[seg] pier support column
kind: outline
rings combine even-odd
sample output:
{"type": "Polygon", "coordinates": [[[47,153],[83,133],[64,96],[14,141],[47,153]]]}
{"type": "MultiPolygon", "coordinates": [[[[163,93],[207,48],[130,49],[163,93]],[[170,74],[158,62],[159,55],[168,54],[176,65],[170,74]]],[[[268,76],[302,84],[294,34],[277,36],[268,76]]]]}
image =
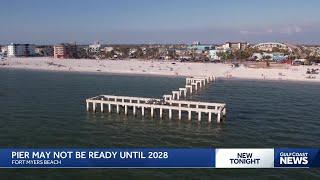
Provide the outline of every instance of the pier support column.
{"type": "Polygon", "coordinates": [[[108,104],[108,110],[110,114],[111,112],[111,104],[108,104]]]}
{"type": "Polygon", "coordinates": [[[173,110],[169,109],[169,119],[172,119],[172,111],[173,110]]]}
{"type": "Polygon", "coordinates": [[[135,117],[136,113],[136,106],[133,106],[133,114],[135,117]]]}
{"type": "MultiPolygon", "coordinates": [[[[104,111],[104,104],[101,102],[100,105],[100,109],[103,114],[104,111]]],[[[101,101],[105,100],[102,98],[101,98],[101,101]]]]}
{"type": "Polygon", "coordinates": [[[103,114],[104,111],[104,104],[102,102],[100,105],[100,109],[103,114]]]}
{"type": "Polygon", "coordinates": [[[86,110],[89,111],[89,106],[90,108],[89,103],[89,102],[86,102],[86,110]]]}
{"type": "MultiPolygon", "coordinates": [[[[185,86],[186,90],[187,91],[188,91],[189,88],[190,90],[190,94],[192,94],[192,85],[187,85],[185,86]]],[[[187,92],[186,92],[186,93],[187,93],[187,92]]]]}
{"type": "Polygon", "coordinates": [[[120,112],[119,105],[117,105],[117,112],[119,115],[120,112]]]}
{"type": "Polygon", "coordinates": [[[221,119],[221,115],[220,111],[217,115],[217,123],[220,123],[221,119]]]}
{"type": "Polygon", "coordinates": [[[152,119],[154,115],[154,109],[155,108],[151,107],[151,115],[152,119]]]}
{"type": "Polygon", "coordinates": [[[198,121],[201,121],[201,111],[199,111],[198,114],[198,121]]]}
{"type": "Polygon", "coordinates": [[[223,112],[223,116],[226,116],[226,107],[224,107],[223,112]]]}
{"type": "Polygon", "coordinates": [[[188,120],[191,120],[192,111],[189,110],[188,113],[188,120]]]}
{"type": "Polygon", "coordinates": [[[184,97],[187,98],[187,88],[184,92],[184,97]]]}
{"type": "Polygon", "coordinates": [[[178,114],[179,112],[179,120],[181,120],[181,110],[179,110],[178,114]]]}
{"type": "Polygon", "coordinates": [[[143,105],[141,111],[142,111],[142,115],[143,117],[145,113],[144,112],[144,108],[143,105]]]}
{"type": "Polygon", "coordinates": [[[125,115],[129,114],[128,113],[128,107],[129,106],[125,105],[125,115]]]}
{"type": "Polygon", "coordinates": [[[208,114],[208,122],[211,122],[212,120],[211,116],[212,114],[210,111],[208,114]]]}
{"type": "Polygon", "coordinates": [[[161,119],[163,115],[162,114],[162,108],[160,108],[160,117],[161,119]]]}
{"type": "Polygon", "coordinates": [[[93,112],[96,112],[96,104],[97,103],[93,102],[93,112]]]}

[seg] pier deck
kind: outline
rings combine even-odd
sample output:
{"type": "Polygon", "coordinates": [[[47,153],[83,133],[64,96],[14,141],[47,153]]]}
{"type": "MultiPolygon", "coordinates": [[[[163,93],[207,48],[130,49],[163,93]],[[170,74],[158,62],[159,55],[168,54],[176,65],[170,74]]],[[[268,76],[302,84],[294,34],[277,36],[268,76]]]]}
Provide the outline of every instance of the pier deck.
{"type": "Polygon", "coordinates": [[[107,106],[107,108],[109,113],[111,113],[113,107],[116,107],[116,112],[120,114],[120,107],[124,108],[124,111],[127,116],[128,112],[128,108],[133,109],[133,115],[136,115],[136,110],[140,108],[142,116],[144,116],[146,110],[150,110],[151,117],[154,117],[154,112],[159,111],[159,117],[163,119],[163,111],[169,111],[169,119],[172,119],[172,115],[173,111],[178,112],[178,118],[181,119],[182,112],[188,112],[188,120],[191,120],[192,113],[198,113],[198,120],[201,121],[202,113],[208,114],[208,120],[210,123],[212,119],[211,116],[213,114],[217,115],[217,122],[220,122],[221,118],[226,115],[226,108],[225,104],[221,103],[212,103],[184,101],[169,100],[167,101],[161,99],[133,97],[121,96],[105,95],[101,95],[96,97],[90,98],[86,100],[87,106],[87,111],[91,111],[96,112],[99,108],[100,112],[105,112],[107,106]]]}
{"type": "Polygon", "coordinates": [[[173,119],[172,118],[173,111],[178,113],[178,118],[181,119],[183,112],[187,112],[189,121],[192,117],[192,113],[196,113],[198,117],[198,121],[202,121],[202,114],[208,114],[208,121],[211,122],[212,120],[212,114],[216,115],[218,124],[220,122],[222,117],[226,115],[226,103],[216,103],[204,102],[192,101],[180,100],[182,97],[187,99],[187,95],[197,91],[211,82],[216,80],[214,76],[210,76],[208,77],[192,77],[186,79],[186,86],[176,91],[172,91],[172,95],[163,95],[163,98],[159,99],[155,98],[133,97],[125,96],[105,95],[101,95],[94,97],[86,99],[87,111],[91,111],[96,112],[99,105],[100,109],[100,112],[104,112],[106,108],[110,114],[112,111],[113,107],[116,107],[116,112],[120,114],[120,107],[124,108],[124,112],[127,116],[128,112],[128,109],[132,109],[133,116],[137,114],[137,108],[141,111],[142,116],[145,116],[145,112],[146,110],[150,111],[151,117],[154,117],[155,113],[159,112],[159,117],[163,119],[163,112],[168,110],[169,119],[173,119]]]}

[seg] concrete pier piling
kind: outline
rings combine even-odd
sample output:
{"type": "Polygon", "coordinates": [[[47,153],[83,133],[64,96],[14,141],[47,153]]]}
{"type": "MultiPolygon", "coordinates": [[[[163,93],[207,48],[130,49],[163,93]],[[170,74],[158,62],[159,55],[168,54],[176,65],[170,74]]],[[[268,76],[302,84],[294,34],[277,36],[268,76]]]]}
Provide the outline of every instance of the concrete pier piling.
{"type": "Polygon", "coordinates": [[[94,101],[93,106],[93,112],[96,112],[96,103],[94,101]]]}
{"type": "Polygon", "coordinates": [[[135,117],[136,113],[136,106],[133,106],[133,114],[135,117]]]}
{"type": "MultiPolygon", "coordinates": [[[[100,104],[100,105],[101,110],[100,108],[101,112],[104,112],[104,105],[102,104],[100,104]]],[[[100,99],[103,100],[103,98],[100,99]]]]}
{"type": "Polygon", "coordinates": [[[186,78],[186,86],[183,88],[181,88],[177,91],[172,91],[172,95],[165,95],[160,99],[150,98],[136,97],[122,96],[106,95],[102,95],[86,99],[86,110],[90,112],[91,106],[93,112],[96,112],[97,105],[100,105],[100,111],[104,113],[104,106],[108,104],[108,112],[111,113],[112,107],[116,106],[117,113],[120,113],[120,108],[124,108],[124,114],[127,115],[129,114],[129,109],[133,108],[132,109],[132,113],[135,117],[137,114],[137,109],[141,109],[141,115],[145,117],[145,110],[150,110],[150,116],[153,118],[159,111],[159,117],[163,119],[163,112],[166,111],[168,112],[168,118],[171,119],[173,118],[173,113],[178,113],[178,119],[181,120],[182,118],[182,113],[185,112],[188,114],[188,120],[192,120],[192,113],[195,112],[198,116],[198,121],[202,121],[202,114],[208,115],[208,122],[212,122],[212,114],[215,114],[217,118],[216,122],[220,123],[223,116],[226,116],[226,103],[216,103],[204,102],[181,100],[187,98],[188,94],[191,94],[201,88],[205,86],[209,83],[215,80],[215,76],[209,76],[207,77],[198,77],[186,78]]]}
{"type": "Polygon", "coordinates": [[[180,91],[172,91],[172,99],[176,99],[179,100],[180,96],[180,91]]]}
{"type": "Polygon", "coordinates": [[[180,97],[183,95],[185,99],[187,96],[187,88],[179,88],[180,93],[180,97]]]}

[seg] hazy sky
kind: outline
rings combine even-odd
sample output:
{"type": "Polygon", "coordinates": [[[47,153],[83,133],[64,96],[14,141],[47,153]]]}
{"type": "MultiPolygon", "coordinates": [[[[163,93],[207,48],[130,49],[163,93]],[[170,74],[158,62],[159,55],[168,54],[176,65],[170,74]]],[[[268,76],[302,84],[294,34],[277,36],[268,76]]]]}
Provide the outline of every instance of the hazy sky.
{"type": "Polygon", "coordinates": [[[13,42],[38,43],[54,43],[75,41],[79,43],[88,43],[98,40],[103,43],[189,43],[196,40],[205,43],[218,43],[228,41],[247,41],[251,42],[270,41],[276,41],[296,43],[320,43],[320,0],[195,0],[1,0],[0,9],[0,44],[13,42]]]}

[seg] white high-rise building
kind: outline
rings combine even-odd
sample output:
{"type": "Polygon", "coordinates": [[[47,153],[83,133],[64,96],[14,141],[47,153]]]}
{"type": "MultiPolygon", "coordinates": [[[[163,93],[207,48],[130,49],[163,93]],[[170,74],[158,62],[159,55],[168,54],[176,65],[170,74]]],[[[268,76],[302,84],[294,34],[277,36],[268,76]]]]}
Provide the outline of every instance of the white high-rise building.
{"type": "Polygon", "coordinates": [[[26,56],[31,56],[35,55],[35,45],[29,44],[17,44],[11,43],[8,47],[7,53],[8,57],[19,57],[23,56],[28,57],[26,56]]]}

